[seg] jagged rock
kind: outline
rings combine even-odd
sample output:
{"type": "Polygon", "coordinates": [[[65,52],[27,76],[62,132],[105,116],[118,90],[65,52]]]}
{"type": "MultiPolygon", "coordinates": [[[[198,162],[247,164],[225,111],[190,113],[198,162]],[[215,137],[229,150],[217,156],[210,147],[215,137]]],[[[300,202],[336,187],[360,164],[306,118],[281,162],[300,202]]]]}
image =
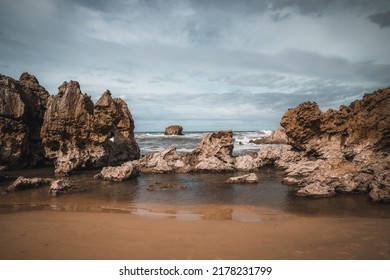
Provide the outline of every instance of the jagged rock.
{"type": "Polygon", "coordinates": [[[230,129],[225,131],[220,131],[206,135],[193,151],[187,155],[185,162],[191,166],[191,171],[210,171],[215,172],[232,171],[234,168],[235,160],[232,153],[234,147],[233,142],[233,133],[230,129]]]}
{"type": "Polygon", "coordinates": [[[39,134],[43,121],[43,115],[46,108],[47,99],[49,95],[47,91],[40,85],[35,77],[27,73],[23,73],[18,81],[6,76],[0,75],[0,163],[11,169],[15,169],[30,166],[34,166],[42,162],[43,158],[43,150],[39,134]]]}
{"type": "Polygon", "coordinates": [[[138,176],[138,166],[134,163],[130,162],[126,162],[120,166],[113,167],[113,166],[104,167],[99,174],[95,175],[95,178],[99,178],[104,180],[115,181],[123,181],[138,176]]]}
{"type": "Polygon", "coordinates": [[[228,183],[234,184],[243,183],[258,183],[259,181],[259,180],[258,176],[254,173],[244,175],[235,177],[231,177],[225,182],[228,183]]]}
{"type": "Polygon", "coordinates": [[[381,202],[390,203],[390,187],[379,188],[377,185],[374,185],[369,193],[370,198],[375,202],[381,202]]]}
{"type": "Polygon", "coordinates": [[[252,140],[249,141],[249,143],[260,144],[287,144],[288,142],[287,136],[284,130],[285,129],[279,128],[272,132],[270,136],[263,138],[252,140]]]}
{"type": "Polygon", "coordinates": [[[22,176],[20,176],[6,189],[9,191],[13,191],[39,187],[43,185],[49,185],[52,181],[52,179],[48,178],[26,178],[22,176]]]}
{"type": "Polygon", "coordinates": [[[389,172],[390,168],[389,151],[390,139],[389,135],[390,127],[390,88],[375,91],[371,94],[365,94],[362,100],[357,100],[349,106],[341,106],[339,110],[329,110],[323,114],[316,103],[306,102],[293,109],[289,110],[282,118],[281,125],[285,128],[290,144],[294,147],[273,162],[285,170],[286,175],[285,182],[292,182],[303,188],[299,189],[296,195],[315,196],[332,196],[338,192],[345,193],[364,193],[371,190],[370,195],[374,200],[386,200],[386,190],[390,187],[389,172]]]}
{"type": "Polygon", "coordinates": [[[54,160],[56,174],[68,175],[72,170],[87,167],[101,167],[109,164],[114,165],[139,158],[139,148],[134,138],[134,122],[126,104],[120,99],[112,99],[109,91],[104,92],[102,96],[97,102],[95,106],[88,95],[82,93],[78,82],[72,81],[64,82],[59,88],[58,95],[50,97],[48,103],[41,132],[42,141],[45,149],[45,153],[47,157],[54,160]]]}
{"type": "Polygon", "coordinates": [[[253,171],[259,168],[260,166],[260,162],[257,156],[257,152],[256,154],[249,155],[251,154],[242,155],[237,157],[235,163],[235,169],[239,171],[253,171]]]}
{"type": "Polygon", "coordinates": [[[178,125],[172,125],[170,126],[166,128],[165,127],[165,131],[164,134],[167,135],[183,135],[182,130],[183,132],[183,127],[178,125]]]}
{"type": "Polygon", "coordinates": [[[327,185],[318,183],[317,182],[308,185],[298,190],[296,193],[299,196],[321,197],[331,197],[335,195],[335,191],[334,188],[327,185]]]}
{"type": "Polygon", "coordinates": [[[73,187],[69,180],[55,180],[53,182],[52,180],[49,190],[49,194],[53,195],[54,196],[58,196],[67,192],[73,187]]]}
{"type": "Polygon", "coordinates": [[[144,172],[162,173],[173,172],[175,171],[180,172],[185,172],[186,165],[185,164],[182,157],[177,152],[175,147],[171,147],[162,151],[154,153],[147,155],[139,160],[140,170],[144,172]]]}
{"type": "Polygon", "coordinates": [[[181,184],[171,183],[167,183],[165,184],[153,184],[146,187],[147,190],[149,191],[164,190],[173,189],[177,189],[182,190],[180,189],[185,189],[188,187],[186,186],[181,184]]]}
{"type": "Polygon", "coordinates": [[[171,147],[159,152],[154,153],[147,155],[139,160],[140,171],[145,172],[163,173],[170,172],[182,172],[180,173],[203,171],[216,172],[231,171],[234,169],[235,159],[232,155],[233,145],[232,130],[227,131],[220,131],[208,134],[191,153],[183,154],[178,154],[175,147],[171,147]]]}

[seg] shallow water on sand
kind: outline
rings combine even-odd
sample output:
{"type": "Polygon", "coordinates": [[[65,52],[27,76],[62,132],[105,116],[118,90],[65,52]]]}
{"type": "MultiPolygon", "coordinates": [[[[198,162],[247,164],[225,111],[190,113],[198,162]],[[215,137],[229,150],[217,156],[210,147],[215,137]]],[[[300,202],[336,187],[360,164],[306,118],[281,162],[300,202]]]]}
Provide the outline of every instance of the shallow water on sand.
{"type": "MultiPolygon", "coordinates": [[[[390,217],[390,205],[371,204],[366,195],[342,195],[332,198],[313,199],[294,196],[293,189],[280,183],[282,179],[281,174],[272,169],[266,169],[256,173],[261,181],[256,184],[228,184],[224,181],[232,176],[240,175],[240,173],[208,174],[143,174],[136,178],[123,182],[117,182],[101,181],[92,177],[99,171],[95,170],[76,172],[71,178],[76,190],[70,193],[55,197],[48,194],[48,187],[44,187],[20,191],[0,196],[0,213],[19,211],[38,210],[74,211],[103,212],[130,212],[137,215],[190,220],[203,219],[228,219],[251,222],[259,222],[272,219],[273,215],[277,214],[280,219],[289,215],[311,216],[352,217],[390,217]],[[150,191],[145,188],[157,182],[164,183],[173,183],[185,185],[186,189],[174,189],[150,191]]],[[[32,177],[52,177],[53,171],[48,168],[6,172],[7,178],[0,181],[0,188],[4,188],[19,176],[32,177]]]]}

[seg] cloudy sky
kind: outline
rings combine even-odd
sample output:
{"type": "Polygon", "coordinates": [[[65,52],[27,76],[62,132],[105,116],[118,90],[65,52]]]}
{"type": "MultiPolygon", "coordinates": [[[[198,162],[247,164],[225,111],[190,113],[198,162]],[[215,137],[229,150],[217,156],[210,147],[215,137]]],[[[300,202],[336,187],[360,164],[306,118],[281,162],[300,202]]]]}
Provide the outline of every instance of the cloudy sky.
{"type": "Polygon", "coordinates": [[[0,0],[0,73],[18,79],[22,72],[27,71],[35,75],[43,86],[52,94],[56,94],[58,86],[65,80],[78,80],[82,91],[88,93],[96,101],[105,89],[110,89],[113,95],[125,99],[134,117],[137,131],[160,131],[170,124],[182,124],[187,131],[227,129],[242,130],[276,129],[285,110],[305,101],[316,101],[323,110],[346,104],[377,88],[390,86],[390,0],[276,0],[272,1],[250,0],[122,0],[116,1],[94,0],[0,0]]]}

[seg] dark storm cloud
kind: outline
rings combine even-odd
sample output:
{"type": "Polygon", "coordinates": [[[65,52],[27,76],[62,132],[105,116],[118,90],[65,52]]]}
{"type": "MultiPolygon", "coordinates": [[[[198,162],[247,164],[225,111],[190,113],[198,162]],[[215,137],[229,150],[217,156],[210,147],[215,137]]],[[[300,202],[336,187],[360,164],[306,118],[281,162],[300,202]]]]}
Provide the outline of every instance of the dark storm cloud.
{"type": "Polygon", "coordinates": [[[159,129],[168,121],[180,120],[199,130],[215,124],[215,128],[254,129],[276,127],[285,110],[307,100],[317,101],[322,108],[337,107],[342,103],[346,104],[375,88],[389,86],[390,76],[390,32],[388,20],[389,1],[346,0],[342,1],[290,0],[259,1],[255,0],[181,0],[126,0],[110,1],[74,0],[70,1],[50,0],[3,0],[0,11],[0,73],[18,78],[23,71],[32,72],[51,93],[56,93],[58,86],[65,80],[78,80],[83,90],[96,100],[107,87],[116,96],[126,99],[136,121],[138,130],[159,129]]]}
{"type": "Polygon", "coordinates": [[[382,28],[386,27],[390,27],[390,11],[385,12],[379,13],[378,13],[370,15],[369,18],[372,22],[377,24],[382,28]]]}

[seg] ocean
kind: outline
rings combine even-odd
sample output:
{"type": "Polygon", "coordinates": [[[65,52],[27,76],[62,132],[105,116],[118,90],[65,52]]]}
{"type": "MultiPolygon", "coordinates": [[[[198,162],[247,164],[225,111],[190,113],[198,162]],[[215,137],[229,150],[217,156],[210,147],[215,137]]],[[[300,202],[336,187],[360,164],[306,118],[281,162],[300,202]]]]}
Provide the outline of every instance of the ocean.
{"type": "MultiPolygon", "coordinates": [[[[162,132],[135,132],[135,138],[141,150],[142,155],[152,152],[160,151],[169,147],[175,146],[178,152],[191,152],[197,145],[209,132],[188,132],[181,136],[171,135],[166,135],[162,132]]],[[[250,140],[253,140],[266,137],[270,135],[272,131],[268,130],[262,130],[258,131],[252,131],[234,132],[233,136],[234,138],[234,146],[233,155],[241,155],[250,152],[257,152],[262,145],[250,143],[250,140]]]]}

